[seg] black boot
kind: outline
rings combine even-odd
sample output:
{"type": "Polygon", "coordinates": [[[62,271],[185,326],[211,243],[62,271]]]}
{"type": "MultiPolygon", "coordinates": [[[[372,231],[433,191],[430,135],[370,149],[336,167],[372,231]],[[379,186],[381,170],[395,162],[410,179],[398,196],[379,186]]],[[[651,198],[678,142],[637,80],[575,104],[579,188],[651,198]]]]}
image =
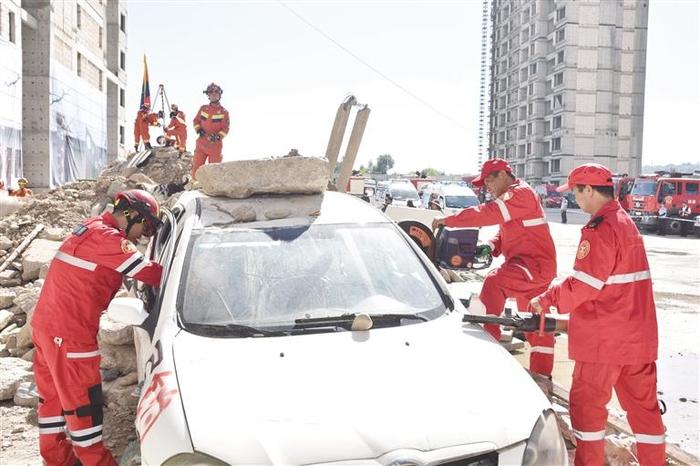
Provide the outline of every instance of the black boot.
{"type": "Polygon", "coordinates": [[[137,144],[135,144],[135,152],[138,152],[139,145],[137,144]]]}
{"type": "Polygon", "coordinates": [[[145,148],[150,150],[151,148],[152,150],[152,147],[150,143],[148,142],[146,143],[145,144],[145,148]]]}

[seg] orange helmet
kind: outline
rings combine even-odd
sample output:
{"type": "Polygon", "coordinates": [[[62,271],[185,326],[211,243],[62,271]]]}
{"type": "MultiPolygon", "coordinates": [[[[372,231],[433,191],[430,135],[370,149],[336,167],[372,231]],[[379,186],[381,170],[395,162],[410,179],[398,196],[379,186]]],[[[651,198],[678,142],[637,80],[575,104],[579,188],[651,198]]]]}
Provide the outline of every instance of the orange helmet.
{"type": "Polygon", "coordinates": [[[154,197],[146,191],[138,189],[132,189],[117,193],[115,197],[115,209],[122,210],[128,221],[127,234],[133,225],[137,223],[144,223],[144,235],[149,236],[153,236],[162,223],[159,218],[160,212],[158,203],[154,197]]]}
{"type": "Polygon", "coordinates": [[[218,85],[212,82],[207,87],[203,92],[203,93],[208,95],[210,92],[214,91],[218,91],[220,95],[224,93],[223,92],[222,88],[218,85]]]}

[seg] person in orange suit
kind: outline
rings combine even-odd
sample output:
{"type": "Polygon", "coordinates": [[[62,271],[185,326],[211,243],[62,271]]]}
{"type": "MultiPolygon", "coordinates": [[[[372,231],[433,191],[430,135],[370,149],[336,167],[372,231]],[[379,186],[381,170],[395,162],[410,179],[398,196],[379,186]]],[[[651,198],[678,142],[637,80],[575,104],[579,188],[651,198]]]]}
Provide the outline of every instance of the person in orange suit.
{"type": "Polygon", "coordinates": [[[19,189],[15,190],[11,190],[9,193],[10,196],[19,197],[25,197],[32,196],[33,194],[32,190],[27,187],[28,183],[27,179],[21,177],[18,181],[19,189]]]}
{"type": "Polygon", "coordinates": [[[137,114],[134,124],[134,138],[135,150],[138,151],[140,140],[143,140],[146,149],[152,149],[150,142],[149,126],[161,126],[158,120],[158,114],[150,112],[150,105],[146,104],[143,104],[137,114]]]}
{"type": "Polygon", "coordinates": [[[186,149],[187,130],[184,112],[180,111],[176,104],[172,104],[170,115],[171,119],[168,126],[166,128],[166,138],[171,141],[174,141],[174,145],[181,156],[186,149]]]}
{"type": "Polygon", "coordinates": [[[230,124],[228,111],[219,103],[222,93],[221,87],[211,82],[204,92],[208,97],[211,103],[201,106],[193,121],[194,128],[199,136],[196,143],[195,151],[192,163],[192,177],[196,180],[196,172],[200,166],[208,161],[212,163],[218,163],[222,161],[222,140],[227,136],[230,124]]]}

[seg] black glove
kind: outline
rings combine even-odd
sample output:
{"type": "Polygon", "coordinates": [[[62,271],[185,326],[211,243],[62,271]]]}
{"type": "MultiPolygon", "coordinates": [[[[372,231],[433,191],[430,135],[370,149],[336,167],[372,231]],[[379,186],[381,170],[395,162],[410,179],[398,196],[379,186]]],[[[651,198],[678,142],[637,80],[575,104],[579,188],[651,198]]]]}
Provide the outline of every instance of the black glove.
{"type": "MultiPolygon", "coordinates": [[[[540,314],[533,314],[532,316],[528,317],[522,319],[522,324],[517,327],[520,330],[526,332],[534,332],[539,331],[540,325],[540,314]]],[[[556,319],[549,317],[545,317],[545,332],[554,332],[556,328],[556,319]]]]}
{"type": "Polygon", "coordinates": [[[158,113],[158,117],[161,118],[165,117],[164,116],[164,112],[163,111],[159,111],[158,113]]]}
{"type": "Polygon", "coordinates": [[[170,112],[169,116],[171,117],[169,118],[173,118],[177,116],[177,112],[170,112]]]}
{"type": "Polygon", "coordinates": [[[215,142],[221,140],[221,136],[217,134],[211,134],[209,137],[209,141],[211,142],[215,142]]]}
{"type": "Polygon", "coordinates": [[[201,129],[197,131],[200,137],[204,137],[206,134],[205,130],[203,129],[201,129]]]}

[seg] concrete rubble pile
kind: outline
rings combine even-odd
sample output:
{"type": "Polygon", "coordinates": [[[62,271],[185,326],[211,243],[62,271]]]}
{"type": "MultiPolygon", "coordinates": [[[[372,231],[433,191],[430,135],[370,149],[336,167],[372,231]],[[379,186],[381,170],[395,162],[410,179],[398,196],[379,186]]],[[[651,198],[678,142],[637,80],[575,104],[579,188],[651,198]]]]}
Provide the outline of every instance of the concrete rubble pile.
{"type": "MultiPolygon", "coordinates": [[[[11,400],[16,406],[35,407],[39,401],[33,381],[32,363],[34,352],[31,336],[31,319],[50,263],[64,238],[87,217],[104,212],[117,191],[134,188],[147,189],[166,203],[171,200],[159,186],[174,182],[181,184],[191,169],[191,157],[179,157],[177,151],[167,148],[156,148],[143,166],[137,168],[128,166],[128,162],[116,162],[107,167],[97,180],[81,180],[26,199],[15,212],[0,212],[0,403],[11,400]],[[27,238],[31,240],[10,263],[4,263],[27,238]]],[[[117,456],[135,436],[133,422],[138,394],[133,329],[111,321],[103,316],[98,337],[102,357],[101,364],[105,405],[105,442],[117,456]]],[[[35,417],[30,417],[35,424],[35,417]]]]}

